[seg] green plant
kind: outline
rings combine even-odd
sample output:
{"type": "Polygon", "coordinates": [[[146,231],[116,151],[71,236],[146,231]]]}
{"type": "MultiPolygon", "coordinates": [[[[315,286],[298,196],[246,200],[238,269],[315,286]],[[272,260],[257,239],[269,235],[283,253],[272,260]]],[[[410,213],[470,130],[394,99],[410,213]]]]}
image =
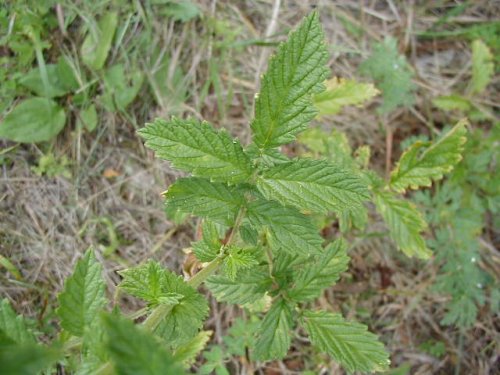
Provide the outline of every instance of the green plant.
{"type": "MultiPolygon", "coordinates": [[[[329,73],[326,67],[327,53],[318,15],[314,12],[303,21],[271,59],[255,104],[255,116],[251,124],[253,142],[245,148],[225,131],[214,129],[210,124],[191,119],[156,120],[138,132],[158,157],[169,160],[174,167],[192,174],[173,183],[165,194],[168,210],[203,217],[202,239],[193,244],[193,253],[206,266],[187,281],[153,261],[121,271],[122,280],[118,289],[144,301],[146,308],[132,315],[134,319],[147,315],[141,324],[135,324],[116,308],[108,314],[102,268],[91,249],[80,260],[60,295],[57,313],[63,331],[48,349],[37,344],[26,320],[15,315],[7,302],[1,305],[0,338],[9,355],[1,358],[3,368],[16,368],[19,374],[29,364],[36,370],[44,370],[57,360],[71,372],[134,374],[182,373],[208,341],[209,332],[201,330],[209,311],[207,300],[196,290],[203,283],[218,301],[247,307],[270,304],[257,324],[255,336],[246,344],[225,344],[236,352],[243,346],[253,347],[251,358],[257,362],[283,358],[288,352],[297,326],[306,332],[314,348],[329,355],[349,371],[373,372],[386,370],[390,360],[381,342],[363,324],[345,319],[340,313],[316,309],[314,303],[324,290],[335,283],[348,265],[347,242],[340,237],[326,243],[317,230],[311,215],[333,212],[350,223],[367,216],[364,204],[371,198],[388,225],[392,238],[407,255],[425,258],[430,254],[421,235],[426,223],[412,204],[395,194],[410,188],[429,186],[432,180],[439,179],[459,161],[465,133],[465,122],[461,122],[434,144],[416,143],[404,154],[387,183],[366,168],[367,160],[366,150],[361,153],[359,162],[334,162],[307,158],[289,159],[279,151],[280,146],[293,141],[318,114],[312,98],[324,90],[323,82],[329,73]],[[28,361],[27,351],[39,353],[28,361]]],[[[221,367],[225,356],[216,348],[204,357],[216,364],[208,371],[221,367]]]]}

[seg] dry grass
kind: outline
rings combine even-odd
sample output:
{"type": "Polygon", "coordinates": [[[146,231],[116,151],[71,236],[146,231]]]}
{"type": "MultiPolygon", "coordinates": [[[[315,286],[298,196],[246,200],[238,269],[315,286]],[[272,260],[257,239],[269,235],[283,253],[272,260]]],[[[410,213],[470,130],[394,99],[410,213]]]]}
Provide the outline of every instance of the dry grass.
{"type": "MultiPolygon", "coordinates": [[[[165,218],[161,193],[180,174],[146,152],[134,131],[138,124],[157,116],[168,117],[172,112],[171,102],[158,107],[153,105],[150,96],[145,94],[146,100],[137,100],[130,110],[133,121],[122,116],[106,115],[99,124],[97,134],[80,133],[69,129],[57,139],[53,151],[58,155],[68,155],[72,161],[72,178],[56,177],[37,177],[30,168],[41,151],[34,146],[21,146],[9,154],[12,164],[3,167],[0,178],[0,252],[22,271],[22,277],[19,281],[3,269],[0,274],[1,293],[15,303],[19,311],[42,320],[53,318],[54,298],[78,258],[89,246],[93,246],[105,264],[109,295],[113,296],[118,280],[117,270],[154,258],[180,273],[185,257],[184,248],[188,247],[195,233],[194,225],[188,224],[179,227],[165,218]],[[103,251],[111,245],[113,252],[104,258],[103,251]]],[[[397,37],[415,69],[420,90],[416,105],[410,110],[398,110],[383,119],[374,114],[375,103],[364,109],[351,108],[321,124],[326,128],[334,127],[345,132],[355,145],[369,144],[373,151],[373,167],[383,171],[386,151],[383,124],[389,124],[394,131],[394,151],[397,157],[400,141],[409,135],[431,132],[442,125],[444,118],[430,109],[429,100],[433,95],[450,93],[468,73],[469,49],[465,40],[420,40],[414,32],[425,30],[439,18],[432,1],[407,1],[249,1],[199,1],[206,20],[182,25],[155,25],[159,40],[173,55],[172,64],[182,66],[191,96],[179,111],[183,114],[203,118],[247,141],[249,137],[248,122],[252,112],[252,100],[270,50],[256,45],[238,48],[220,49],[221,36],[207,36],[209,21],[213,16],[237,31],[236,40],[270,37],[273,41],[282,40],[287,32],[317,3],[331,49],[330,67],[336,76],[355,77],[358,63],[368,55],[372,43],[390,35],[397,37]],[[211,87],[205,96],[200,94],[209,75],[209,61],[218,58],[221,89],[218,93],[211,87]],[[358,38],[347,30],[341,19],[347,19],[363,31],[358,38]],[[278,17],[272,20],[273,9],[278,11],[278,17]]],[[[353,250],[351,268],[342,283],[326,293],[319,303],[328,309],[342,309],[354,318],[361,311],[367,312],[364,319],[383,339],[391,353],[394,365],[410,364],[412,374],[499,374],[499,320],[483,311],[474,327],[466,332],[440,325],[445,299],[428,292],[436,273],[436,266],[407,259],[396,253],[387,239],[365,240],[353,250]],[[418,347],[429,339],[445,342],[447,353],[440,359],[430,356],[418,347]]],[[[298,352],[310,352],[299,337],[295,342],[288,360],[259,368],[259,374],[297,374],[309,360],[298,352]]],[[[500,14],[500,5],[492,1],[475,1],[453,21],[467,24],[492,20],[500,14]]],[[[212,317],[207,324],[215,331],[215,342],[219,341],[234,317],[243,313],[237,308],[220,305],[212,301],[212,317]]],[[[312,370],[318,373],[340,374],[343,370],[325,362],[312,370]]],[[[249,370],[243,362],[235,360],[231,364],[236,374],[249,370]]],[[[136,302],[126,299],[126,310],[134,310],[136,302]]],[[[498,267],[498,252],[493,249],[492,255],[498,267]]],[[[493,91],[490,102],[499,102],[493,91]]],[[[498,87],[498,77],[492,87],[498,87]]]]}

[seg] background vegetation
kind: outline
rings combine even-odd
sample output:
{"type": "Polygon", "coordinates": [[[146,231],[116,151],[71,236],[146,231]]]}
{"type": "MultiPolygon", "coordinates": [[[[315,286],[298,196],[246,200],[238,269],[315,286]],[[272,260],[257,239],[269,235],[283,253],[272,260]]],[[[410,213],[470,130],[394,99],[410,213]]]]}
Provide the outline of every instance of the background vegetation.
{"type": "MultiPolygon", "coordinates": [[[[199,237],[199,223],[164,210],[161,193],[180,173],[147,152],[135,131],[154,117],[189,116],[207,120],[247,143],[254,96],[271,51],[314,6],[319,12],[328,41],[331,75],[345,80],[329,81],[333,96],[316,99],[323,116],[316,120],[318,127],[304,134],[296,144],[283,150],[290,156],[305,155],[368,165],[383,174],[390,170],[404,148],[416,141],[434,140],[465,115],[471,123],[463,160],[446,178],[423,192],[404,194],[424,212],[430,225],[426,231],[427,245],[435,254],[431,260],[410,259],[397,252],[381,220],[371,211],[370,225],[363,229],[363,218],[318,217],[324,236],[332,238],[340,231],[357,238],[350,252],[352,263],[338,284],[319,299],[321,307],[363,322],[387,344],[395,373],[492,374],[497,372],[499,351],[498,280],[500,274],[499,175],[498,60],[500,45],[500,6],[488,1],[369,1],[177,1],[163,0],[131,1],[7,1],[0,9],[0,168],[0,289],[17,311],[31,318],[30,323],[43,340],[56,335],[54,296],[89,245],[105,265],[107,293],[132,311],[140,307],[138,301],[114,293],[121,270],[153,258],[172,269],[192,276],[200,266],[189,249],[190,241],[199,237]]],[[[205,351],[192,366],[195,371],[225,373],[341,373],[342,369],[311,349],[299,331],[286,360],[250,365],[246,349],[251,346],[256,312],[218,304],[211,298],[211,318],[206,328],[214,331],[205,351]]]]}

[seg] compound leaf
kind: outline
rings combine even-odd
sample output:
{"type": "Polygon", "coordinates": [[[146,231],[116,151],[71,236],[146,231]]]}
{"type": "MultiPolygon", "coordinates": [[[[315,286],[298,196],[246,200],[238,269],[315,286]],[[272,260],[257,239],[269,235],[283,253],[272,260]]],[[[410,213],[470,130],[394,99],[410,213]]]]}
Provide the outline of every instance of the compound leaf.
{"type": "Polygon", "coordinates": [[[169,188],[166,194],[166,203],[169,210],[175,210],[211,219],[215,222],[229,226],[233,224],[238,211],[244,201],[243,193],[235,187],[230,187],[222,183],[213,183],[206,179],[193,177],[194,178],[183,178],[179,179],[173,184],[169,188]]]}
{"type": "Polygon", "coordinates": [[[344,106],[353,105],[360,105],[364,102],[379,94],[379,91],[375,88],[373,84],[360,83],[354,80],[348,80],[335,77],[325,82],[326,90],[314,96],[314,104],[319,111],[319,115],[330,115],[337,114],[344,106]]]}
{"type": "Polygon", "coordinates": [[[367,183],[353,170],[346,170],[333,165],[323,160],[298,159],[294,161],[278,165],[264,172],[257,180],[257,186],[260,192],[268,199],[278,200],[285,205],[291,205],[303,210],[308,210],[320,213],[326,213],[331,210],[340,212],[351,207],[361,205],[364,200],[368,199],[367,183]]]}
{"type": "Polygon", "coordinates": [[[243,249],[231,246],[228,250],[229,253],[227,255],[224,259],[223,268],[222,266],[224,272],[229,279],[234,280],[239,272],[244,269],[247,269],[257,265],[258,262],[253,253],[248,250],[252,249],[243,249]]]}
{"type": "Polygon", "coordinates": [[[294,254],[316,254],[322,251],[321,247],[323,240],[311,220],[296,209],[291,207],[285,207],[274,201],[256,200],[249,204],[247,212],[247,217],[251,225],[257,230],[263,228],[267,234],[267,238],[272,249],[283,251],[294,254]]]}
{"type": "Polygon", "coordinates": [[[30,332],[28,328],[25,320],[23,316],[17,315],[11,306],[7,299],[3,299],[0,303],[0,331],[11,340],[15,343],[19,344],[35,342],[34,335],[30,332]]]}
{"type": "Polygon", "coordinates": [[[286,355],[291,343],[291,331],[293,323],[292,316],[292,307],[285,301],[279,298],[272,306],[262,321],[259,329],[257,333],[257,339],[255,345],[254,358],[258,360],[264,360],[281,359],[286,355]]]}
{"type": "Polygon", "coordinates": [[[73,275],[67,279],[63,290],[59,295],[59,306],[57,313],[61,320],[62,327],[75,336],[83,336],[84,330],[90,326],[95,320],[98,312],[104,308],[106,304],[105,291],[105,285],[102,276],[102,266],[96,259],[92,250],[88,249],[83,258],[77,262],[73,275]]]}
{"type": "Polygon", "coordinates": [[[196,176],[207,177],[214,181],[241,182],[249,178],[252,171],[250,160],[244,152],[240,143],[236,140],[232,139],[225,130],[217,131],[207,122],[200,122],[194,119],[185,120],[173,117],[169,122],[158,118],[137,132],[146,140],[145,145],[156,152],[157,157],[170,161],[174,167],[192,173],[196,176]]]}
{"type": "Polygon", "coordinates": [[[369,372],[386,370],[390,363],[387,352],[386,352],[382,343],[378,341],[377,336],[367,331],[367,327],[363,324],[347,321],[339,314],[322,311],[305,311],[302,318],[304,324],[313,345],[331,356],[350,372],[358,371],[369,372]]]}
{"type": "Polygon", "coordinates": [[[347,243],[340,239],[334,242],[325,248],[323,253],[316,258],[314,262],[307,264],[299,269],[297,275],[294,275],[295,285],[292,290],[288,292],[288,296],[295,301],[307,301],[312,300],[320,296],[323,289],[333,285],[340,277],[341,273],[346,270],[350,259],[347,255],[347,243]]]}
{"type": "Polygon", "coordinates": [[[472,44],[472,78],[470,84],[470,91],[474,94],[482,92],[490,82],[494,74],[494,67],[493,56],[487,45],[482,40],[475,40],[472,44]]]}
{"type": "Polygon", "coordinates": [[[116,373],[120,375],[145,375],[168,374],[184,374],[183,368],[153,335],[135,326],[133,322],[116,315],[105,315],[103,319],[108,338],[107,343],[107,349],[114,365],[116,373]]]}
{"type": "Polygon", "coordinates": [[[251,124],[254,140],[258,147],[262,149],[275,147],[293,141],[297,133],[306,129],[310,121],[316,116],[317,112],[312,101],[312,95],[321,92],[324,88],[322,82],[326,79],[328,72],[326,65],[328,54],[324,42],[324,36],[317,12],[315,12],[305,18],[296,31],[290,33],[288,40],[280,45],[275,55],[270,60],[267,72],[262,79],[260,93],[255,100],[255,117],[251,124]]]}
{"type": "Polygon", "coordinates": [[[388,227],[391,237],[402,251],[408,256],[414,256],[425,259],[429,257],[432,253],[427,247],[424,239],[421,234],[427,227],[426,223],[421,214],[411,202],[405,200],[399,199],[390,192],[375,192],[374,199],[377,210],[380,213],[388,227]]]}
{"type": "Polygon", "coordinates": [[[403,153],[396,167],[391,174],[390,187],[397,192],[405,192],[406,188],[416,189],[422,186],[430,187],[433,180],[438,180],[442,178],[444,173],[450,172],[453,168],[462,158],[462,153],[466,139],[466,131],[467,120],[463,119],[456,124],[448,133],[429,147],[425,148],[428,144],[420,141],[415,142],[410,148],[403,153]]]}

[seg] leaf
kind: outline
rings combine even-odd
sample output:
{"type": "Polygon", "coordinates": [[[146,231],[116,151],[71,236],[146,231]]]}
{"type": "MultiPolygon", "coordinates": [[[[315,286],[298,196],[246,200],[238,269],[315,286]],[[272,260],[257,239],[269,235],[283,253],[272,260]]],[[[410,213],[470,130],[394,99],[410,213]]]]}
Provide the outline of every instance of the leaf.
{"type": "Polygon", "coordinates": [[[164,276],[161,282],[162,290],[169,293],[167,296],[181,295],[177,299],[178,303],[173,304],[171,311],[160,324],[155,332],[164,339],[168,344],[173,346],[174,348],[189,341],[195,337],[202,326],[204,321],[208,314],[208,304],[206,299],[192,287],[181,278],[168,270],[164,270],[164,276]]]}
{"type": "Polygon", "coordinates": [[[234,187],[230,187],[221,183],[213,183],[208,180],[192,177],[194,178],[181,178],[171,185],[165,195],[166,199],[166,203],[170,210],[176,210],[210,219],[217,223],[229,226],[233,224],[239,209],[244,203],[244,197],[242,192],[234,187]]]}
{"type": "Polygon", "coordinates": [[[330,355],[346,369],[350,372],[358,371],[367,372],[375,372],[387,370],[390,363],[389,357],[382,343],[378,341],[377,336],[367,331],[367,327],[362,324],[345,320],[340,314],[332,313],[321,311],[306,311],[303,314],[302,320],[314,346],[330,355]]]}
{"type": "Polygon", "coordinates": [[[95,257],[93,252],[90,248],[77,263],[73,275],[66,279],[63,291],[58,295],[59,305],[57,313],[61,320],[61,326],[66,330],[73,335],[81,337],[85,331],[96,319],[96,314],[105,307],[107,302],[105,296],[105,285],[102,276],[102,267],[95,257]]]}
{"type": "Polygon", "coordinates": [[[19,345],[2,343],[0,346],[0,367],[2,375],[29,375],[38,374],[42,371],[46,370],[61,357],[61,353],[54,349],[41,346],[34,343],[24,343],[19,345]]]}
{"type": "Polygon", "coordinates": [[[124,111],[130,103],[131,104],[141,89],[144,77],[140,70],[135,70],[126,74],[124,64],[117,64],[106,70],[104,74],[104,92],[100,99],[106,109],[111,112],[120,111],[124,111]]]}
{"type": "Polygon", "coordinates": [[[428,147],[428,144],[420,141],[415,142],[410,148],[403,153],[395,168],[391,173],[390,186],[393,190],[401,193],[406,191],[407,188],[416,189],[422,186],[428,187],[432,185],[432,180],[438,180],[442,178],[444,173],[450,172],[453,168],[462,158],[462,154],[466,140],[466,131],[467,120],[463,119],[456,124],[451,130],[437,141],[428,147]]]}
{"type": "Polygon", "coordinates": [[[374,197],[376,208],[383,218],[389,229],[390,236],[401,250],[408,256],[414,256],[424,259],[428,258],[432,253],[427,247],[421,233],[426,229],[427,225],[421,214],[411,202],[405,200],[399,199],[390,192],[375,192],[374,197]]]}
{"type": "Polygon", "coordinates": [[[237,275],[241,270],[248,269],[259,264],[255,256],[255,255],[250,252],[251,249],[242,249],[233,246],[229,247],[227,256],[224,259],[223,267],[222,268],[226,276],[231,280],[235,280],[237,275]]]}
{"type": "Polygon", "coordinates": [[[296,275],[294,275],[295,283],[294,287],[287,294],[293,300],[299,302],[312,300],[319,297],[324,289],[333,285],[340,277],[341,273],[347,270],[349,259],[347,255],[347,245],[345,241],[338,239],[324,249],[324,253],[318,256],[313,263],[305,264],[298,270],[296,275]]]}
{"type": "Polygon", "coordinates": [[[174,354],[175,360],[184,364],[184,367],[188,367],[193,364],[197,356],[206,346],[213,332],[214,331],[201,331],[200,333],[187,343],[182,345],[178,347],[174,354]]]}
{"type": "Polygon", "coordinates": [[[199,17],[201,14],[201,12],[197,5],[192,2],[188,0],[182,0],[174,2],[167,2],[163,12],[166,16],[171,18],[175,21],[186,22],[192,19],[199,17]]]}
{"type": "Polygon", "coordinates": [[[375,88],[373,84],[360,83],[354,80],[348,80],[341,78],[333,77],[333,78],[325,82],[326,90],[314,96],[314,104],[319,111],[319,115],[333,115],[338,113],[344,106],[353,105],[360,105],[364,102],[379,94],[379,91],[375,88]]]}
{"type": "Polygon", "coordinates": [[[31,70],[20,79],[19,83],[30,90],[37,95],[41,97],[51,98],[63,96],[72,90],[66,87],[62,76],[61,78],[59,64],[49,64],[45,66],[48,80],[48,87],[44,87],[43,81],[41,77],[40,68],[35,68],[31,70]]]}
{"type": "Polygon", "coordinates": [[[272,306],[262,321],[258,331],[253,357],[258,360],[266,360],[281,359],[285,357],[291,344],[291,330],[293,325],[292,314],[292,307],[285,301],[279,298],[272,306]]]}
{"type": "Polygon", "coordinates": [[[192,173],[196,176],[207,177],[214,181],[239,182],[247,180],[252,172],[252,168],[249,157],[244,153],[240,143],[236,140],[232,139],[226,131],[216,131],[210,124],[192,119],[184,120],[173,117],[170,121],[158,119],[137,132],[146,140],[146,146],[155,151],[157,157],[170,161],[174,167],[192,173]]]}
{"type": "Polygon", "coordinates": [[[21,102],[10,112],[5,116],[2,124],[0,124],[0,138],[5,138],[16,142],[29,143],[47,141],[55,137],[64,127],[66,120],[66,116],[63,109],[58,104],[51,100],[46,98],[30,98],[21,102]]]}
{"type": "Polygon", "coordinates": [[[248,220],[255,230],[264,230],[270,245],[273,250],[280,251],[284,251],[288,253],[305,255],[312,254],[316,254],[322,251],[321,247],[323,240],[311,220],[294,208],[290,207],[285,207],[274,201],[257,200],[252,202],[248,205],[247,214],[248,220]]]}
{"type": "Polygon", "coordinates": [[[172,287],[172,283],[171,279],[176,277],[154,260],[150,260],[149,262],[143,265],[121,271],[119,273],[123,278],[122,282],[118,286],[128,293],[147,302],[149,306],[153,307],[159,304],[168,304],[175,305],[181,302],[184,296],[174,291],[172,287]]]}
{"type": "Polygon", "coordinates": [[[134,325],[133,322],[116,315],[104,315],[103,320],[106,329],[108,338],[107,343],[107,349],[112,360],[117,374],[122,375],[142,375],[173,374],[184,374],[182,367],[154,336],[134,325]]]}
{"type": "Polygon", "coordinates": [[[267,72],[262,78],[260,94],[255,99],[255,117],[251,124],[254,140],[258,147],[262,149],[275,147],[293,141],[296,134],[306,129],[310,121],[318,114],[312,102],[312,96],[324,90],[322,83],[329,73],[326,65],[328,54],[324,42],[324,36],[319,19],[318,13],[314,12],[304,19],[296,31],[290,33],[287,41],[279,46],[277,52],[270,60],[267,72]]]}
{"type": "Polygon", "coordinates": [[[387,113],[401,106],[408,106],[413,103],[415,86],[412,81],[413,73],[404,56],[399,54],[397,44],[397,40],[391,37],[386,37],[382,43],[376,44],[370,57],[361,64],[360,69],[362,74],[372,77],[375,81],[377,87],[382,91],[383,97],[383,103],[379,110],[381,113],[387,113]]]}
{"type": "Polygon", "coordinates": [[[221,237],[222,237],[219,230],[220,226],[209,220],[205,219],[202,225],[202,240],[192,243],[193,252],[199,261],[204,262],[209,262],[213,260],[218,256],[222,246],[221,237]]]}
{"type": "Polygon", "coordinates": [[[451,95],[447,96],[440,96],[436,98],[432,101],[435,106],[440,109],[447,111],[456,110],[464,111],[469,111],[472,106],[471,102],[467,99],[459,95],[451,95]]]}
{"type": "Polygon", "coordinates": [[[90,132],[94,131],[98,123],[98,117],[96,109],[94,104],[90,104],[87,108],[80,110],[78,115],[77,122],[77,127],[81,129],[81,128],[85,128],[90,132]]]}
{"type": "Polygon", "coordinates": [[[269,276],[268,265],[256,267],[250,270],[244,270],[238,273],[234,280],[222,275],[217,275],[209,277],[206,282],[206,286],[219,302],[224,302],[242,305],[255,302],[263,297],[272,282],[269,276]]]}
{"type": "Polygon", "coordinates": [[[257,179],[257,186],[260,192],[268,199],[277,200],[285,205],[291,205],[303,210],[308,210],[319,213],[326,213],[330,211],[341,211],[356,206],[360,206],[364,200],[368,199],[367,183],[353,170],[351,171],[340,168],[322,160],[299,159],[288,163],[281,164],[267,170],[257,179]]]}
{"type": "Polygon", "coordinates": [[[81,51],[82,61],[89,67],[95,70],[99,70],[103,68],[111,47],[112,42],[118,23],[118,13],[108,11],[99,20],[96,28],[91,28],[82,44],[81,51]]]}
{"type": "Polygon", "coordinates": [[[19,344],[35,342],[35,337],[30,331],[23,316],[17,315],[11,306],[7,299],[3,299],[0,303],[0,329],[4,334],[7,337],[15,343],[19,344]]]}
{"type": "Polygon", "coordinates": [[[472,94],[476,94],[482,92],[492,80],[494,73],[494,67],[493,56],[487,45],[482,40],[475,40],[472,44],[472,78],[470,84],[470,90],[472,94]]]}

